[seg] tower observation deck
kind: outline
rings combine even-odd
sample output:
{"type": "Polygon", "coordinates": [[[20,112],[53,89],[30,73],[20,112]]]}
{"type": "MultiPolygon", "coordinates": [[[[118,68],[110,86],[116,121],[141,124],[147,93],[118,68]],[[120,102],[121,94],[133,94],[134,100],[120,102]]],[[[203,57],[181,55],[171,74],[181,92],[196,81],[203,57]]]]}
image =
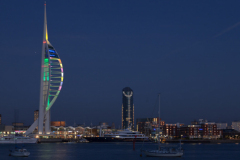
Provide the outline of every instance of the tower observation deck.
{"type": "Polygon", "coordinates": [[[46,8],[46,2],[44,5],[44,18],[43,39],[42,51],[41,60],[41,70],[40,91],[39,112],[39,116],[26,132],[25,134],[27,135],[33,132],[36,127],[38,126],[38,134],[50,134],[51,131],[50,126],[50,110],[52,106],[56,100],[61,90],[63,83],[63,66],[60,58],[59,55],[48,39],[47,23],[46,8]]]}

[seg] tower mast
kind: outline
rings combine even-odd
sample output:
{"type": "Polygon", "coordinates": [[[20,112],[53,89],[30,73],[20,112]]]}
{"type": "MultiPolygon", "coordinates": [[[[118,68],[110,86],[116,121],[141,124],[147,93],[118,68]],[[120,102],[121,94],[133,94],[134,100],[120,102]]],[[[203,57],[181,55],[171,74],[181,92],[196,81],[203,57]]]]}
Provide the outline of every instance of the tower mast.
{"type": "Polygon", "coordinates": [[[34,122],[26,132],[25,135],[32,133],[37,126],[38,126],[38,134],[50,134],[51,131],[50,126],[50,109],[56,100],[59,94],[63,84],[63,66],[60,58],[57,52],[53,46],[51,44],[48,39],[47,24],[46,5],[46,1],[44,4],[44,17],[43,38],[42,50],[41,61],[41,75],[40,84],[39,111],[39,115],[38,119],[34,122]]]}
{"type": "Polygon", "coordinates": [[[44,19],[43,36],[42,52],[41,61],[41,71],[40,88],[40,93],[39,110],[39,117],[38,132],[39,134],[43,134],[43,129],[44,113],[45,110],[44,105],[43,91],[44,79],[44,71],[45,65],[44,67],[45,51],[45,46],[47,42],[47,26],[46,9],[46,1],[44,4],[44,19]]]}

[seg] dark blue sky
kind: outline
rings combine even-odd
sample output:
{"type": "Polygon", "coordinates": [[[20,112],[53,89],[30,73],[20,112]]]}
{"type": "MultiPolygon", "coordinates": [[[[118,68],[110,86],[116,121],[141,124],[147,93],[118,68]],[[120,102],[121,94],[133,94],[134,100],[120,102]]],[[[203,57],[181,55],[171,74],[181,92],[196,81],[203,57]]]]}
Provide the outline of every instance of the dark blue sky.
{"type": "MultiPolygon", "coordinates": [[[[199,1],[185,0],[180,1],[156,0],[114,1],[110,0],[80,1],[76,0],[68,1],[60,0],[56,1],[48,0],[47,5],[49,40],[57,50],[62,60],[65,74],[62,91],[52,108],[52,120],[65,120],[68,125],[73,125],[74,121],[78,124],[85,123],[89,125],[92,121],[93,125],[105,121],[109,123],[115,122],[116,126],[120,126],[121,118],[121,111],[122,89],[127,86],[131,87],[134,92],[135,118],[150,117],[157,117],[157,107],[154,107],[159,91],[161,95],[161,117],[168,123],[174,123],[178,122],[189,123],[194,119],[205,118],[212,121],[221,122],[230,122],[234,120],[239,120],[240,104],[240,77],[239,73],[240,47],[240,1],[236,0],[203,0],[199,1]]],[[[19,120],[28,124],[33,123],[33,111],[38,109],[39,99],[40,71],[43,24],[43,1],[37,0],[26,1],[2,0],[0,7],[0,55],[0,71],[1,75],[0,92],[0,111],[3,123],[8,124],[14,121],[14,108],[19,110],[19,120]]]]}

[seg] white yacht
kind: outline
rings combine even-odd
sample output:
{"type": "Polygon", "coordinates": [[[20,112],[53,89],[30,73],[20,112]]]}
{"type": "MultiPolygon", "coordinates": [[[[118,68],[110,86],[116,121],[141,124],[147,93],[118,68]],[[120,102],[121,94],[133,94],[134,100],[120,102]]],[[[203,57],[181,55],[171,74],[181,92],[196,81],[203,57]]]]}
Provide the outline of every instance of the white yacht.
{"type": "Polygon", "coordinates": [[[21,148],[15,147],[15,149],[14,150],[10,150],[10,152],[9,156],[20,157],[28,157],[30,155],[30,151],[29,153],[25,148],[21,148]]]}
{"type": "Polygon", "coordinates": [[[181,144],[180,147],[172,146],[159,146],[157,150],[143,150],[143,152],[146,156],[157,157],[181,157],[183,155],[183,151],[181,147],[181,144]]]}
{"type": "Polygon", "coordinates": [[[127,140],[132,141],[134,139],[136,139],[138,141],[148,140],[148,136],[147,138],[144,134],[141,134],[137,131],[133,131],[129,129],[125,129],[125,130],[120,131],[112,133],[113,134],[105,134],[104,137],[109,137],[117,139],[124,139],[125,141],[129,141],[127,140]]]}
{"type": "MultiPolygon", "coordinates": [[[[154,150],[141,150],[146,156],[159,157],[181,157],[183,154],[183,149],[181,147],[181,141],[180,139],[180,143],[179,147],[175,146],[165,145],[161,145],[160,142],[160,138],[159,133],[157,137],[158,145],[158,149],[154,150]]],[[[159,95],[159,123],[160,125],[160,93],[159,95]]],[[[159,124],[159,128],[160,130],[160,126],[159,124]]]]}
{"type": "Polygon", "coordinates": [[[6,137],[1,137],[0,140],[0,144],[4,144],[5,142],[5,144],[12,143],[37,143],[38,139],[36,138],[27,137],[19,136],[8,136],[6,137]]]}
{"type": "Polygon", "coordinates": [[[86,139],[83,138],[78,141],[80,143],[86,143],[90,142],[86,139]]]}
{"type": "MultiPolygon", "coordinates": [[[[104,134],[102,137],[101,135],[98,137],[84,137],[90,142],[131,142],[135,141],[138,142],[149,141],[148,137],[147,137],[143,134],[138,133],[140,132],[129,130],[131,129],[127,129],[119,131],[118,131],[111,134],[104,134]]],[[[100,132],[101,134],[101,131],[100,132]]]]}

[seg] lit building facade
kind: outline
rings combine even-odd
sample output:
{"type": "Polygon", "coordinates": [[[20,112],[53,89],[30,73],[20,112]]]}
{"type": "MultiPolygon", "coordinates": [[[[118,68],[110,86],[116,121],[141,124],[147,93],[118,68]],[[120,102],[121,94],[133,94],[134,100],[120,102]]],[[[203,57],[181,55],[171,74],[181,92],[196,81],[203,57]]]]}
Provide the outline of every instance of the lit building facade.
{"type": "Polygon", "coordinates": [[[153,136],[158,133],[157,132],[158,128],[162,128],[163,125],[165,125],[165,122],[161,120],[158,119],[160,118],[137,118],[136,121],[136,130],[143,134],[147,136],[153,136]],[[159,124],[160,121],[160,126],[159,124]]]}
{"type": "Polygon", "coordinates": [[[46,8],[46,2],[44,5],[44,18],[43,39],[42,50],[41,65],[41,69],[40,90],[39,115],[37,120],[35,120],[31,127],[27,130],[26,134],[29,134],[33,132],[36,127],[38,127],[38,134],[50,134],[51,130],[50,125],[51,120],[50,119],[50,110],[52,106],[57,98],[59,94],[63,84],[63,66],[60,58],[57,52],[48,39],[47,23],[46,8]]]}
{"type": "Polygon", "coordinates": [[[184,138],[195,139],[199,138],[204,139],[215,139],[222,138],[223,134],[223,133],[222,129],[217,129],[217,124],[214,122],[207,122],[206,119],[203,123],[203,121],[198,121],[198,123],[196,123],[186,126],[181,126],[179,129],[179,137],[184,138]]]}
{"type": "Polygon", "coordinates": [[[163,135],[168,138],[172,139],[173,138],[179,137],[179,126],[178,128],[177,124],[167,124],[163,126],[163,135]]]}
{"type": "Polygon", "coordinates": [[[228,123],[216,123],[218,131],[220,129],[226,129],[228,125],[226,124],[228,123]]]}
{"type": "MultiPolygon", "coordinates": [[[[34,113],[34,122],[38,119],[39,115],[39,110],[35,110],[34,113]]],[[[34,133],[38,132],[38,127],[36,127],[34,132],[36,132],[34,133]]]]}
{"type": "Polygon", "coordinates": [[[51,126],[61,127],[59,126],[65,127],[66,126],[66,122],[64,121],[52,121],[51,124],[51,126]]]}
{"type": "Polygon", "coordinates": [[[35,122],[38,118],[39,114],[39,110],[35,110],[34,113],[34,120],[35,122]]]}
{"type": "Polygon", "coordinates": [[[127,87],[125,87],[122,91],[122,129],[126,129],[130,127],[132,128],[130,129],[134,129],[134,112],[133,95],[133,90],[131,88],[127,87]]]}
{"type": "Polygon", "coordinates": [[[240,131],[240,121],[235,121],[233,122],[232,123],[232,129],[237,130],[239,133],[240,131]]]}
{"type": "Polygon", "coordinates": [[[203,138],[206,139],[215,139],[220,138],[220,136],[222,135],[222,131],[220,135],[219,132],[217,129],[217,125],[213,122],[208,122],[203,124],[202,125],[203,138]]]}

